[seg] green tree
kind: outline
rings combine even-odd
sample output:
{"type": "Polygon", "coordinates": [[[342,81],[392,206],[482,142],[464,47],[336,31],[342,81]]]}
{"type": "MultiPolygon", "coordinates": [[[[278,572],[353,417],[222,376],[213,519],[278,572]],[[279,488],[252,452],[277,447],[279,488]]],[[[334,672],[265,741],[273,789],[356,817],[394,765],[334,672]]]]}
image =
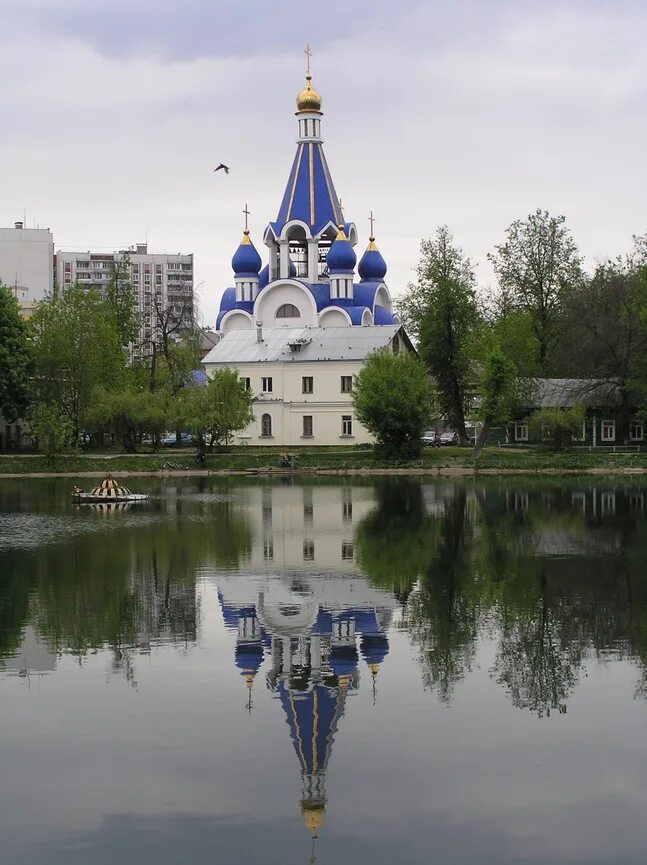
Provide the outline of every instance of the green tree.
{"type": "Polygon", "coordinates": [[[582,280],[581,261],[576,246],[566,225],[564,216],[553,217],[546,211],[539,209],[524,220],[516,220],[507,229],[505,242],[496,247],[496,252],[488,256],[497,275],[503,304],[506,309],[529,313],[538,346],[538,361],[541,374],[546,376],[550,366],[550,354],[560,334],[566,297],[582,280]]]}
{"type": "Polygon", "coordinates": [[[512,419],[517,400],[518,386],[517,367],[502,351],[495,343],[488,351],[479,377],[477,390],[479,398],[479,407],[477,413],[482,423],[481,429],[474,450],[474,459],[478,459],[485,445],[493,422],[498,421],[506,424],[512,419]]]}
{"type": "Polygon", "coordinates": [[[585,413],[581,406],[576,406],[567,409],[557,408],[546,408],[535,411],[529,418],[529,430],[532,438],[537,441],[548,441],[555,450],[561,451],[572,447],[574,440],[581,437],[585,413]]]}
{"type": "Polygon", "coordinates": [[[28,337],[28,329],[20,314],[18,303],[8,288],[0,282],[0,413],[7,421],[12,422],[24,414],[29,404],[33,354],[28,337]]]}
{"type": "Polygon", "coordinates": [[[113,391],[100,386],[93,391],[92,404],[88,411],[87,422],[90,429],[103,433],[113,433],[126,452],[134,452],[144,435],[150,435],[153,443],[157,442],[167,426],[167,408],[164,394],[129,389],[113,391]]]}
{"type": "Polygon", "coordinates": [[[73,435],[72,424],[70,420],[55,403],[38,403],[34,408],[31,415],[31,425],[38,442],[39,449],[50,459],[70,445],[73,435]]]}
{"type": "Polygon", "coordinates": [[[358,420],[370,431],[387,454],[393,456],[416,457],[420,452],[422,434],[428,423],[432,408],[432,392],[424,364],[412,353],[394,355],[389,349],[371,354],[355,379],[353,391],[353,404],[358,420]]]}
{"type": "Polygon", "coordinates": [[[447,226],[442,226],[437,231],[435,240],[423,240],[421,246],[421,259],[417,269],[418,277],[416,284],[410,285],[399,307],[400,314],[409,332],[417,339],[420,355],[436,382],[439,409],[456,430],[463,445],[466,441],[465,408],[472,383],[472,368],[470,354],[470,345],[474,331],[478,323],[478,314],[475,293],[475,279],[471,263],[455,244],[447,226]]]}
{"type": "Polygon", "coordinates": [[[254,418],[252,410],[253,396],[239,377],[236,370],[222,369],[216,371],[203,387],[186,388],[178,404],[176,422],[180,425],[183,421],[197,439],[200,452],[204,452],[207,443],[212,450],[214,446],[230,446],[234,433],[245,428],[254,418]]]}
{"type": "Polygon", "coordinates": [[[131,262],[129,252],[122,254],[114,263],[105,293],[105,299],[114,317],[114,322],[123,346],[126,346],[134,341],[138,332],[139,320],[137,309],[137,294],[132,283],[130,275],[131,262]]]}
{"type": "Polygon", "coordinates": [[[57,404],[72,424],[74,439],[83,430],[93,391],[99,384],[112,389],[122,382],[126,366],[126,355],[113,313],[106,301],[96,292],[75,286],[68,288],[62,295],[40,302],[31,321],[34,338],[37,392],[41,401],[57,404]]]}

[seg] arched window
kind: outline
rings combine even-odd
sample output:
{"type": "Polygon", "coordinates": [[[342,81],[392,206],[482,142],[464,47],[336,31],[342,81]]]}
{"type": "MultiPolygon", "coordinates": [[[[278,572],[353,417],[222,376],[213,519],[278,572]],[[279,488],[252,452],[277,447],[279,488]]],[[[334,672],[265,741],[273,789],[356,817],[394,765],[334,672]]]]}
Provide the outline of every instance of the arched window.
{"type": "Polygon", "coordinates": [[[272,420],[269,414],[266,413],[262,415],[261,422],[261,437],[272,437],[272,420]]]}
{"type": "Polygon", "coordinates": [[[300,318],[300,314],[299,310],[295,305],[290,303],[286,303],[279,307],[276,314],[276,318],[300,318]]]}

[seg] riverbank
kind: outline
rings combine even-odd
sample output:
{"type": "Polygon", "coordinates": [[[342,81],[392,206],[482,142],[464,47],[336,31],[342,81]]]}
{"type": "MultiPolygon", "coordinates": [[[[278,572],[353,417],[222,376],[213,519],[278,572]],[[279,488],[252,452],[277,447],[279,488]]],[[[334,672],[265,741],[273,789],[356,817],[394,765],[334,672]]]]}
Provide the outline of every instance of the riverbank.
{"type": "Polygon", "coordinates": [[[404,462],[385,461],[369,448],[304,449],[297,452],[298,464],[294,469],[279,469],[277,465],[279,456],[275,450],[243,448],[226,453],[207,454],[204,467],[197,468],[194,451],[174,451],[155,454],[65,454],[51,460],[39,455],[0,455],[0,478],[29,476],[38,477],[102,477],[109,473],[115,476],[181,475],[190,476],[258,474],[269,475],[286,475],[316,474],[327,475],[350,474],[356,475],[419,474],[451,476],[507,474],[647,474],[647,453],[623,453],[579,451],[564,453],[553,453],[538,449],[488,448],[475,465],[470,450],[456,448],[426,449],[420,459],[404,462]]]}

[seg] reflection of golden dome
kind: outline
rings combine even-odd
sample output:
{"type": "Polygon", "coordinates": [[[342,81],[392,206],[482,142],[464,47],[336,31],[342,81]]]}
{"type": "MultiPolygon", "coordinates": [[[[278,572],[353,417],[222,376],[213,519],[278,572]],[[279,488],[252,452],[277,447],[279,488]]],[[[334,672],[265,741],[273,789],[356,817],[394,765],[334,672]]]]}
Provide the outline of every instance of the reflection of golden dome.
{"type": "Polygon", "coordinates": [[[306,74],[306,85],[302,91],[298,94],[297,101],[297,106],[298,112],[320,112],[322,102],[320,94],[311,86],[312,75],[306,74]]]}
{"type": "Polygon", "coordinates": [[[325,808],[322,804],[313,805],[315,806],[303,804],[302,807],[302,815],[304,824],[309,831],[314,835],[316,835],[322,826],[325,818],[325,808]]]}

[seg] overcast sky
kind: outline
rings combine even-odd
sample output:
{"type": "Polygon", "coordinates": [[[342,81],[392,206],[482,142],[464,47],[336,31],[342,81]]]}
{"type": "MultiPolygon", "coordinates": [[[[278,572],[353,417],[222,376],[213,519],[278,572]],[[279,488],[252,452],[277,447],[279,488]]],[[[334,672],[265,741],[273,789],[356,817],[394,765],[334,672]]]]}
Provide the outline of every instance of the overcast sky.
{"type": "Polygon", "coordinates": [[[232,283],[230,259],[240,239],[243,203],[250,204],[252,237],[263,256],[262,229],[277,212],[296,147],[295,96],[303,84],[305,42],[313,45],[313,83],[323,96],[323,134],[328,161],[348,219],[359,225],[359,252],[367,241],[369,209],[375,211],[377,241],[390,269],[386,280],[396,296],[412,278],[420,241],[445,222],[476,265],[481,286],[492,282],[486,257],[511,221],[539,207],[564,214],[587,263],[629,250],[632,234],[647,232],[647,4],[642,0],[533,0],[414,0],[311,3],[201,0],[0,0],[0,154],[0,225],[10,225],[26,211],[28,225],[50,226],[58,248],[120,248],[147,240],[151,251],[193,252],[200,304],[205,322],[213,322],[222,290],[232,283]],[[230,176],[211,173],[220,160],[231,166],[230,176]]]}

